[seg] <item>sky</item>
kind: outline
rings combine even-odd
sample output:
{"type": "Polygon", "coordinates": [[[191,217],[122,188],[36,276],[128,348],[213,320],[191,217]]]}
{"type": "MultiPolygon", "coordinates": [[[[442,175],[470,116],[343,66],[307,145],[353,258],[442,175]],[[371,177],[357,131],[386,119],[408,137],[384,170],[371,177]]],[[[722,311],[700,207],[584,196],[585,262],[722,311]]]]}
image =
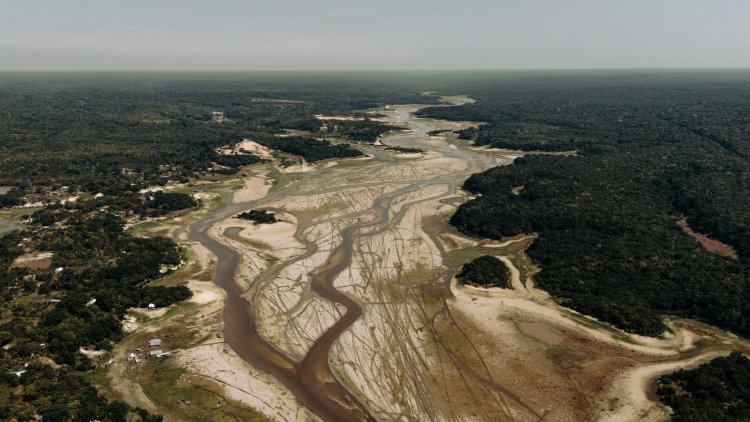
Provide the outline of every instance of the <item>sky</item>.
{"type": "Polygon", "coordinates": [[[309,70],[408,69],[577,69],[600,68],[750,68],[750,0],[321,0],[0,0],[0,70],[309,70]]]}

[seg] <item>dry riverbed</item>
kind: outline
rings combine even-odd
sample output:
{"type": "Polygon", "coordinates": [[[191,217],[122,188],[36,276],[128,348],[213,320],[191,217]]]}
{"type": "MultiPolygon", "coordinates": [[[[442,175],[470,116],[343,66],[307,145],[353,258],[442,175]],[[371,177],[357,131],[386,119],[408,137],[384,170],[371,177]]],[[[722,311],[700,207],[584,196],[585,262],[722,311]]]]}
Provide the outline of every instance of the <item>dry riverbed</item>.
{"type": "MultiPolygon", "coordinates": [[[[131,334],[115,350],[116,365],[105,374],[114,394],[143,407],[159,410],[164,401],[153,388],[154,376],[141,380],[120,361],[128,348],[152,334],[172,338],[179,350],[167,361],[178,376],[168,381],[176,389],[192,387],[214,394],[232,409],[224,414],[226,418],[263,418],[249,407],[274,420],[317,420],[319,415],[350,415],[352,419],[489,421],[512,420],[661,420],[669,414],[648,391],[653,378],[681,367],[689,367],[737,349],[748,351],[748,344],[730,335],[691,321],[673,319],[668,323],[674,332],[659,339],[628,335],[563,308],[533,286],[532,275],[536,270],[523,252],[534,238],[520,238],[497,242],[468,238],[451,229],[445,221],[468,196],[459,187],[470,174],[510,162],[521,154],[512,151],[474,148],[450,132],[475,124],[415,118],[416,104],[381,109],[382,121],[409,129],[383,136],[383,145],[423,148],[424,154],[402,154],[377,148],[373,158],[342,160],[281,170],[273,162],[257,166],[241,181],[203,187],[204,208],[191,214],[135,230],[171,235],[189,249],[188,261],[170,282],[186,282],[194,293],[192,300],[156,316],[136,311],[129,323],[131,334]],[[453,275],[468,259],[487,254],[498,256],[511,270],[513,289],[484,289],[458,285],[453,275]],[[232,217],[252,207],[275,211],[279,223],[255,225],[232,217]],[[439,136],[427,136],[427,132],[449,130],[439,136]],[[243,325],[236,326],[243,311],[243,325]]],[[[189,419],[179,406],[171,406],[168,419],[189,419]]],[[[456,104],[469,99],[455,96],[448,100],[456,104]]]]}

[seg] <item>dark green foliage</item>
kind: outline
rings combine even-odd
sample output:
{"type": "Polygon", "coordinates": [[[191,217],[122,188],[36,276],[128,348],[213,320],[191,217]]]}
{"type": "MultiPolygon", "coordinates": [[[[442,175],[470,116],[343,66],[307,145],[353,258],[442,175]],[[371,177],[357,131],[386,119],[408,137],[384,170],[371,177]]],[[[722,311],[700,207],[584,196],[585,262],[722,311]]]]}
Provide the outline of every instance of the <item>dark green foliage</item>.
{"type": "Polygon", "coordinates": [[[0,238],[0,269],[7,270],[8,266],[12,263],[15,258],[23,254],[23,249],[17,245],[23,239],[23,233],[19,231],[14,231],[0,238]]]}
{"type": "Polygon", "coordinates": [[[165,307],[175,303],[180,302],[189,298],[192,296],[192,292],[185,285],[180,285],[178,286],[169,287],[159,286],[148,286],[143,289],[138,300],[139,305],[142,306],[152,303],[159,307],[165,307]]]}
{"type": "Polygon", "coordinates": [[[145,207],[147,208],[146,214],[150,216],[157,216],[164,215],[170,212],[196,207],[198,204],[196,200],[190,195],[184,193],[156,191],[145,203],[145,207]]]}
{"type": "Polygon", "coordinates": [[[738,352],[734,352],[730,356],[717,358],[692,370],[680,370],[672,374],[664,376],[659,379],[657,393],[664,404],[671,407],[674,413],[672,420],[676,422],[706,422],[745,421],[750,420],[750,359],[738,352]]]}
{"type": "Polygon", "coordinates": [[[253,164],[264,161],[255,155],[243,154],[229,155],[217,154],[214,160],[216,164],[232,168],[236,168],[241,166],[253,164]]]}
{"type": "Polygon", "coordinates": [[[385,149],[402,153],[419,153],[424,152],[422,149],[416,148],[393,146],[392,147],[388,146],[390,147],[385,147],[385,149]]]}
{"type": "Polygon", "coordinates": [[[750,106],[750,75],[732,74],[684,75],[616,75],[586,79],[578,75],[540,78],[533,84],[526,81],[496,85],[472,94],[480,101],[466,106],[426,109],[424,115],[487,121],[487,125],[464,134],[480,143],[501,147],[552,151],[576,149],[579,156],[527,156],[506,167],[496,168],[470,177],[464,187],[481,196],[461,206],[451,220],[461,231],[478,236],[496,238],[536,232],[540,235],[527,252],[543,269],[536,277],[537,284],[551,292],[561,303],[630,331],[656,336],[665,330],[659,315],[670,314],[696,318],[745,335],[750,334],[750,158],[750,123],[746,111],[750,106]],[[741,257],[738,261],[706,251],[674,223],[681,216],[687,217],[692,228],[734,246],[741,257]]]}
{"type": "MultiPolygon", "coordinates": [[[[70,186],[72,191],[79,190],[116,195],[126,191],[135,192],[149,185],[164,185],[168,180],[183,181],[188,177],[208,171],[215,164],[226,167],[217,172],[230,174],[239,166],[258,162],[258,158],[250,155],[224,156],[216,154],[215,149],[241,140],[281,133],[286,129],[318,130],[322,122],[314,118],[315,114],[346,115],[386,103],[435,103],[435,97],[425,97],[405,83],[383,83],[389,76],[370,74],[327,75],[263,73],[247,74],[157,74],[97,73],[57,75],[11,73],[0,76],[0,185],[16,186],[21,181],[28,180],[34,186],[70,186]],[[220,123],[211,119],[212,111],[223,111],[228,119],[220,123]]],[[[340,133],[356,140],[371,141],[380,134],[394,128],[377,122],[341,123],[340,133]]],[[[354,156],[357,151],[343,146],[333,146],[330,152],[322,144],[315,144],[309,162],[324,158],[354,156]]],[[[19,201],[15,191],[0,196],[0,206],[14,205],[19,201]]]]}
{"type": "Polygon", "coordinates": [[[462,271],[455,276],[464,283],[486,287],[493,287],[510,288],[510,275],[509,270],[503,262],[492,256],[482,256],[467,263],[463,266],[462,271]]]}
{"type": "MultiPolygon", "coordinates": [[[[24,290],[34,292],[39,282],[39,293],[56,300],[52,302],[36,299],[25,304],[15,303],[0,323],[0,343],[10,346],[0,360],[16,370],[35,355],[47,356],[65,367],[58,370],[45,365],[30,366],[20,379],[14,375],[0,379],[6,385],[23,384],[24,396],[7,409],[7,415],[24,416],[33,409],[49,420],[123,420],[135,411],[120,403],[109,403],[97,394],[95,388],[84,381],[80,372],[92,368],[90,360],[78,351],[82,347],[108,348],[123,336],[121,322],[129,307],[144,307],[150,303],[167,306],[190,297],[191,293],[186,286],[162,287],[148,286],[149,282],[162,276],[164,266],[179,264],[181,258],[173,241],[165,238],[136,238],[124,231],[122,220],[108,212],[98,211],[89,212],[90,205],[85,201],[74,207],[53,206],[37,213],[31,218],[39,225],[34,231],[25,233],[15,232],[0,238],[0,287],[11,294],[2,300],[13,300],[13,293],[22,295],[21,289],[5,290],[10,285],[17,284],[27,275],[34,279],[23,282],[24,290]],[[28,236],[26,243],[35,249],[54,251],[53,264],[65,268],[60,272],[47,269],[36,270],[8,269],[7,264],[22,251],[16,245],[24,236],[28,236]]],[[[161,420],[138,410],[141,420],[161,420]]]]}
{"type": "MultiPolygon", "coordinates": [[[[156,422],[163,420],[160,416],[151,415],[141,409],[132,408],[119,401],[109,402],[98,394],[97,390],[79,373],[66,368],[55,369],[47,365],[34,363],[25,368],[26,372],[19,377],[9,372],[19,369],[8,365],[3,361],[0,365],[0,383],[7,385],[23,385],[20,400],[16,402],[13,410],[9,406],[4,409],[0,408],[0,415],[5,421],[14,417],[20,420],[32,420],[35,414],[41,415],[45,421],[84,421],[99,420],[115,422],[135,421],[156,422]]],[[[12,399],[13,396],[0,399],[12,399]]]]}
{"type": "Polygon", "coordinates": [[[301,137],[266,137],[262,138],[256,138],[257,142],[269,148],[300,156],[310,163],[325,159],[353,157],[364,155],[358,150],[353,148],[348,144],[342,144],[334,145],[327,141],[301,137]]]}
{"type": "Polygon", "coordinates": [[[253,221],[257,224],[271,224],[277,222],[276,218],[274,213],[264,210],[249,210],[251,211],[241,213],[237,215],[237,218],[253,221]]]}
{"type": "Polygon", "coordinates": [[[350,121],[340,120],[327,122],[328,129],[328,133],[333,133],[344,136],[354,141],[371,143],[377,140],[381,135],[401,128],[366,119],[367,120],[354,120],[350,121]]]}
{"type": "MultiPolygon", "coordinates": [[[[66,366],[58,373],[49,373],[50,367],[42,367],[47,384],[36,379],[36,367],[23,377],[3,376],[3,386],[22,384],[26,390],[40,392],[10,402],[0,396],[0,419],[16,417],[27,421],[37,409],[47,420],[123,420],[128,410],[119,403],[106,404],[74,370],[89,370],[91,363],[77,351],[82,346],[108,347],[122,336],[120,322],[127,308],[152,303],[164,307],[191,296],[187,287],[148,286],[149,282],[162,276],[163,267],[181,261],[173,242],[163,238],[140,239],[123,232],[121,217],[158,216],[196,206],[195,199],[181,193],[138,193],[141,189],[170,182],[187,182],[189,177],[208,172],[234,174],[243,166],[261,161],[249,154],[219,155],[215,149],[248,138],[270,139],[276,149],[305,157],[309,161],[362,155],[351,147],[307,138],[273,141],[285,129],[301,129],[311,122],[316,132],[320,124],[313,114],[345,114],[384,103],[430,101],[416,92],[403,94],[403,88],[380,88],[381,83],[363,83],[360,77],[307,77],[299,83],[296,76],[256,75],[249,76],[163,75],[94,74],[78,75],[0,75],[0,185],[17,187],[0,196],[0,207],[19,205],[31,193],[43,195],[68,185],[68,192],[103,193],[103,197],[80,201],[74,206],[51,205],[31,216],[31,233],[14,233],[0,238],[0,303],[11,308],[0,323],[0,343],[12,346],[0,359],[3,375],[23,364],[32,354],[47,356],[66,366]],[[51,269],[34,271],[8,268],[13,259],[24,252],[17,245],[24,236],[33,238],[31,247],[54,252],[53,267],[66,267],[59,275],[51,269]],[[61,302],[34,301],[24,306],[11,302],[16,296],[36,292],[61,302]],[[225,111],[228,120],[220,123],[211,120],[212,110],[225,111]],[[74,384],[60,394],[64,384],[74,384]]],[[[336,134],[367,141],[392,128],[375,122],[342,124],[336,134]]]]}
{"type": "MultiPolygon", "coordinates": [[[[66,268],[60,273],[52,275],[41,273],[35,279],[44,281],[43,290],[46,294],[55,293],[60,300],[56,305],[35,309],[34,313],[40,320],[33,331],[17,334],[36,343],[48,343],[47,352],[60,363],[80,365],[85,358],[77,352],[83,346],[103,344],[119,339],[122,335],[120,322],[129,307],[143,307],[152,302],[164,307],[190,297],[190,291],[185,286],[167,287],[150,287],[147,283],[162,276],[162,266],[179,264],[181,258],[173,241],[165,238],[136,238],[122,230],[122,221],[108,213],[101,213],[85,216],[69,210],[63,226],[38,232],[32,238],[36,244],[45,246],[47,250],[54,252],[53,265],[66,268]]],[[[12,324],[7,327],[11,333],[20,328],[12,324]]]]}
{"type": "Polygon", "coordinates": [[[9,207],[19,205],[23,203],[23,197],[25,193],[25,190],[17,188],[14,188],[9,190],[6,194],[0,195],[0,208],[5,207],[9,207]]]}
{"type": "MultiPolygon", "coordinates": [[[[80,347],[107,349],[122,336],[121,321],[127,308],[152,303],[164,307],[191,296],[186,286],[150,286],[150,282],[164,275],[167,267],[181,262],[174,242],[162,238],[138,239],[123,231],[123,218],[159,216],[198,205],[191,196],[181,193],[138,193],[145,188],[189,181],[189,177],[208,173],[235,174],[244,166],[262,161],[250,154],[222,155],[215,150],[247,138],[263,140],[273,148],[303,157],[308,161],[362,155],[356,148],[307,138],[275,138],[286,129],[318,129],[321,123],[312,116],[318,113],[337,115],[389,103],[435,102],[430,98],[392,86],[383,89],[380,76],[296,76],[224,74],[220,76],[201,74],[159,75],[150,74],[0,74],[0,185],[15,187],[0,196],[0,208],[53,199],[81,191],[105,195],[89,199],[84,195],[76,204],[50,205],[30,216],[28,233],[13,232],[0,239],[0,344],[10,347],[0,351],[0,419],[31,420],[37,412],[47,420],[157,421],[162,419],[118,402],[107,403],[82,376],[93,364],[79,352],[80,347]],[[24,251],[16,245],[27,236],[29,249],[54,252],[52,268],[33,270],[8,267],[24,251]],[[47,356],[63,366],[59,369],[33,363],[21,377],[9,373],[37,360],[31,356],[47,356]],[[224,111],[227,119],[221,122],[212,119],[212,111],[224,111]],[[51,269],[58,266],[65,268],[59,273],[51,269]]],[[[370,142],[393,127],[370,121],[341,124],[336,134],[370,142]]],[[[273,219],[273,214],[262,214],[261,219],[273,219]]]]}

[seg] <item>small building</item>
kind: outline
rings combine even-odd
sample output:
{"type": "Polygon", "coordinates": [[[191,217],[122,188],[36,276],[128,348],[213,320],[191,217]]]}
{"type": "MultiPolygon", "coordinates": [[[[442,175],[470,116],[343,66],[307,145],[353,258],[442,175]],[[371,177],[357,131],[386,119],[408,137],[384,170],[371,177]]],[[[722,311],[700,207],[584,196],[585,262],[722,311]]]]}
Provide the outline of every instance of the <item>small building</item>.
{"type": "Polygon", "coordinates": [[[211,116],[212,120],[217,123],[221,123],[225,121],[226,120],[225,113],[222,111],[212,111],[211,116]]]}
{"type": "Polygon", "coordinates": [[[154,310],[156,309],[156,305],[153,303],[149,303],[147,307],[149,311],[150,310],[154,310]]]}
{"type": "Polygon", "coordinates": [[[88,307],[96,303],[97,299],[96,298],[92,298],[92,299],[88,301],[85,305],[87,307],[88,307]]]}
{"type": "Polygon", "coordinates": [[[55,274],[58,275],[60,274],[64,271],[64,267],[57,267],[54,271],[55,274]]]}
{"type": "Polygon", "coordinates": [[[161,347],[162,341],[161,339],[155,338],[157,339],[152,339],[148,341],[148,345],[150,349],[151,348],[161,347]]]}
{"type": "Polygon", "coordinates": [[[134,352],[132,352],[128,354],[127,359],[129,361],[135,361],[137,356],[134,352]]]}
{"type": "Polygon", "coordinates": [[[163,351],[160,349],[156,349],[148,352],[148,356],[151,357],[158,357],[163,354],[163,351]]]}

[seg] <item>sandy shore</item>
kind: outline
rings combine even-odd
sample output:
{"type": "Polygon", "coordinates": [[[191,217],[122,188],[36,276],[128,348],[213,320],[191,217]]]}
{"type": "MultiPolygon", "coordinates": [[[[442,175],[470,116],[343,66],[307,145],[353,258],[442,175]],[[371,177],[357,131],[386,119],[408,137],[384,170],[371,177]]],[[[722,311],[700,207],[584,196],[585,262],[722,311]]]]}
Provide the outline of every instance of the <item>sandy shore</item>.
{"type": "MultiPolygon", "coordinates": [[[[377,420],[437,420],[454,421],[553,420],[557,421],[662,419],[669,411],[646,396],[647,385],[659,374],[693,365],[747,344],[729,335],[689,321],[675,319],[668,322],[674,333],[658,339],[629,335],[557,305],[545,292],[535,288],[531,277],[535,270],[522,250],[533,238],[518,238],[495,241],[467,238],[449,227],[445,221],[469,196],[458,187],[473,173],[514,160],[520,153],[469,146],[449,131],[471,127],[473,122],[448,122],[412,117],[418,106],[394,106],[384,110],[384,121],[411,129],[383,136],[383,144],[423,148],[426,153],[410,154],[382,151],[389,159],[338,160],[313,166],[306,164],[271,170],[280,180],[270,180],[271,166],[245,178],[241,188],[233,193],[232,205],[272,209],[281,222],[258,225],[232,217],[219,219],[208,228],[209,235],[241,255],[235,280],[253,307],[259,336],[296,363],[305,359],[311,347],[343,317],[344,308],[313,293],[310,284],[316,270],[323,267],[350,227],[363,227],[352,235],[351,263],[332,280],[334,287],[360,306],[362,315],[335,339],[328,358],[335,380],[350,391],[377,420]],[[457,285],[453,276],[463,263],[485,254],[496,255],[511,271],[512,289],[486,289],[457,285]],[[439,136],[425,135],[434,130],[448,130],[439,136]]],[[[199,308],[191,320],[203,340],[178,354],[179,361],[194,373],[221,384],[228,395],[276,420],[316,420],[279,381],[242,361],[222,340],[225,292],[207,280],[216,258],[200,243],[188,243],[201,270],[187,282],[194,294],[190,304],[199,308]]],[[[257,147],[244,142],[245,151],[257,147]]],[[[178,221],[168,233],[177,233],[178,221]]]]}

